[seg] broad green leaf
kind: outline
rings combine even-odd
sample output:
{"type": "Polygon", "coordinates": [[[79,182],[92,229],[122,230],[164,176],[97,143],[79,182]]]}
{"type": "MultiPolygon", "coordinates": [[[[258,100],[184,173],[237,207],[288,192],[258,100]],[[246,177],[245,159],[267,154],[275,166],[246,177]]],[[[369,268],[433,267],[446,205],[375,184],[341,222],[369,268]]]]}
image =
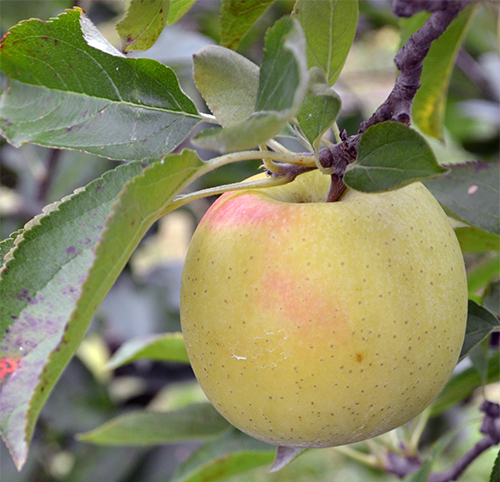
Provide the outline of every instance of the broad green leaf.
{"type": "Polygon", "coordinates": [[[275,0],[222,0],[220,15],[220,45],[235,50],[243,38],[257,20],[261,17],[275,0]]]}
{"type": "Polygon", "coordinates": [[[145,359],[185,363],[189,363],[189,360],[182,335],[181,333],[167,333],[160,335],[156,335],[140,338],[136,338],[122,345],[109,361],[106,368],[113,369],[140,359],[145,359]]]}
{"type": "Polygon", "coordinates": [[[364,133],[359,144],[357,161],[348,166],[344,178],[345,183],[350,187],[357,190],[367,192],[377,192],[400,188],[415,181],[431,178],[447,171],[439,166],[431,149],[423,137],[414,130],[403,124],[395,122],[384,122],[372,126],[364,133]]]}
{"type": "Polygon", "coordinates": [[[171,25],[178,21],[192,6],[197,0],[170,0],[170,7],[168,16],[167,21],[167,25],[171,25]]]}
{"type": "Polygon", "coordinates": [[[50,354],[63,344],[71,344],[74,351],[77,341],[63,339],[67,322],[81,293],[81,286],[95,256],[93,251],[101,236],[114,199],[125,183],[140,173],[143,167],[142,162],[135,162],[111,171],[68,198],[45,209],[45,214],[35,217],[15,240],[15,248],[9,252],[6,264],[0,275],[0,332],[2,339],[0,345],[0,356],[20,362],[14,376],[4,377],[0,382],[0,431],[13,456],[14,460],[19,467],[24,463],[37,412],[33,413],[33,397],[36,393],[42,405],[58,375],[54,374],[45,385],[38,384],[41,374],[50,362],[50,354]]]}
{"type": "Polygon", "coordinates": [[[301,24],[306,38],[308,67],[318,66],[326,76],[328,84],[332,86],[337,79],[344,65],[355,35],[358,19],[358,0],[324,0],[317,2],[312,2],[308,0],[298,0],[293,11],[301,24]]]}
{"type": "MultiPolygon", "coordinates": [[[[469,397],[475,390],[481,386],[482,381],[480,375],[474,367],[470,367],[465,370],[457,374],[452,377],[431,407],[431,416],[436,416],[446,411],[454,405],[469,397]]],[[[496,351],[490,358],[488,364],[487,383],[494,383],[500,381],[500,352],[496,351]]]]}
{"type": "Polygon", "coordinates": [[[500,162],[488,163],[480,161],[446,166],[450,169],[446,175],[434,180],[425,182],[426,186],[443,206],[455,217],[490,233],[500,236],[500,186],[498,182],[500,175],[500,162]]]}
{"type": "Polygon", "coordinates": [[[475,301],[480,302],[485,289],[495,278],[498,279],[500,274],[500,253],[491,253],[483,258],[480,262],[469,269],[467,275],[467,282],[469,297],[475,301]]]}
{"type": "Polygon", "coordinates": [[[225,128],[242,122],[254,112],[259,82],[259,67],[239,54],[223,47],[217,46],[206,46],[199,50],[193,57],[193,75],[195,83],[203,98],[219,123],[225,128]]]}
{"type": "Polygon", "coordinates": [[[307,74],[305,61],[304,42],[303,36],[299,23],[287,17],[276,22],[266,35],[262,64],[260,69],[259,82],[254,113],[240,123],[222,129],[218,128],[207,129],[203,131],[194,138],[193,142],[201,147],[222,151],[240,150],[253,148],[277,135],[297,113],[303,101],[307,87],[307,74]]]}
{"type": "Polygon", "coordinates": [[[100,445],[152,445],[203,439],[220,433],[228,429],[229,423],[208,402],[190,405],[174,410],[162,412],[143,410],[134,412],[117,417],[91,431],[77,435],[78,440],[100,445]]]}
{"type": "Polygon", "coordinates": [[[166,23],[169,12],[170,0],[129,0],[129,4],[124,18],[116,24],[116,29],[120,37],[123,52],[142,51],[149,49],[155,43],[162,31],[166,23]]]}
{"type": "MultiPolygon", "coordinates": [[[[448,88],[456,56],[462,44],[469,26],[476,10],[477,5],[464,9],[440,37],[432,42],[430,50],[424,60],[420,87],[415,96],[412,108],[413,121],[424,133],[443,140],[443,126],[448,88]]],[[[402,33],[402,44],[406,43],[411,34],[421,27],[430,14],[420,13],[408,19],[401,19],[402,33]]]]}
{"type": "Polygon", "coordinates": [[[482,252],[489,251],[500,251],[500,237],[496,235],[487,232],[475,227],[462,227],[454,229],[459,241],[461,248],[464,253],[482,252]]]}
{"type": "Polygon", "coordinates": [[[16,239],[17,248],[11,251],[0,284],[0,299],[9,301],[0,305],[0,322],[4,333],[0,348],[5,356],[20,361],[13,377],[4,378],[0,393],[0,429],[17,465],[21,468],[26,458],[29,444],[38,415],[60,374],[71,358],[84,335],[95,311],[123,268],[137,244],[155,220],[169,210],[168,206],[173,197],[189,183],[204,164],[192,150],[170,155],[139,173],[148,163],[131,163],[107,174],[61,204],[52,206],[45,216],[35,218],[16,239]]]}
{"type": "Polygon", "coordinates": [[[0,98],[0,132],[16,147],[27,142],[53,147],[82,150],[113,159],[132,160],[153,156],[159,157],[171,151],[181,143],[200,120],[195,104],[181,91],[175,72],[155,60],[126,58],[111,46],[100,34],[81,9],[74,8],[47,22],[34,19],[18,24],[4,37],[0,51],[1,70],[8,76],[8,87],[0,98]]]}
{"type": "Polygon", "coordinates": [[[319,146],[321,137],[325,132],[336,120],[340,112],[341,106],[341,100],[337,93],[329,86],[324,75],[319,69],[315,67],[310,72],[308,91],[297,117],[299,125],[307,139],[316,150],[319,146]]]}
{"type": "Polygon", "coordinates": [[[273,460],[276,447],[254,439],[236,430],[232,429],[224,433],[219,437],[208,442],[190,456],[179,468],[169,482],[207,482],[223,480],[238,474],[243,473],[259,466],[270,464],[273,460]]]}
{"type": "Polygon", "coordinates": [[[498,331],[500,328],[500,321],[490,312],[482,306],[471,300],[469,300],[468,307],[468,312],[466,332],[464,341],[459,358],[461,360],[475,347],[494,331],[498,331]]]}

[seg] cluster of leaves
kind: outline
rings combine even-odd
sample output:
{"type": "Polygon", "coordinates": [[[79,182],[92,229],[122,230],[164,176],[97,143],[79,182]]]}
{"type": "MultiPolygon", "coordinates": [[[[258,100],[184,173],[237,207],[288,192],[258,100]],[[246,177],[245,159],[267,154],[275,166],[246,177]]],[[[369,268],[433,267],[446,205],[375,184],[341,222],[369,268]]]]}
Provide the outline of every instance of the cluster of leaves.
{"type": "MultiPolygon", "coordinates": [[[[220,12],[220,46],[205,46],[194,57],[194,81],[213,115],[201,114],[193,100],[184,93],[173,70],[156,60],[127,57],[110,44],[80,8],[73,8],[48,21],[30,19],[11,28],[2,41],[0,52],[1,70],[6,77],[6,87],[0,99],[0,130],[9,143],[16,147],[30,143],[52,148],[85,151],[109,160],[127,161],[60,201],[52,204],[0,244],[3,263],[0,285],[0,370],[0,431],[18,467],[23,467],[37,418],[55,384],[83,338],[95,312],[151,226],[164,215],[204,194],[179,195],[187,186],[218,167],[238,161],[262,158],[271,172],[283,162],[318,168],[318,150],[332,144],[328,136],[341,112],[341,99],[332,87],[343,68],[358,24],[358,1],[296,1],[291,14],[277,21],[266,33],[260,67],[233,50],[274,1],[225,1],[220,12]],[[196,127],[203,122],[219,125],[200,131],[190,139],[195,146],[225,153],[204,162],[193,149],[180,149],[196,127]],[[293,140],[307,155],[285,149],[277,139],[293,140]]],[[[499,164],[479,162],[441,167],[427,141],[415,130],[399,123],[385,122],[370,127],[361,138],[357,160],[349,166],[344,179],[349,188],[378,193],[422,179],[451,216],[463,223],[457,231],[464,253],[496,251],[500,238],[498,191],[499,164]]],[[[209,438],[208,442],[180,467],[173,480],[213,480],[217,473],[227,476],[273,461],[273,448],[234,431],[208,404],[193,404],[166,412],[138,412],[114,420],[79,438],[98,444],[152,444],[209,438]]],[[[490,283],[498,276],[498,252],[472,272],[469,281],[471,296],[467,333],[461,359],[470,354],[476,367],[454,377],[431,409],[438,414],[465,398],[481,384],[498,378],[498,352],[492,355],[484,349],[491,333],[499,328],[498,318],[482,305],[487,294],[491,300],[499,286],[490,283]]],[[[443,37],[434,43],[425,63],[422,85],[413,110],[415,123],[425,134],[442,139],[445,98],[454,60],[478,6],[467,7],[443,37]]],[[[117,26],[124,52],[149,49],[166,26],[174,23],[186,13],[196,0],[132,1],[125,17],[117,26]]],[[[188,363],[180,334],[170,334],[128,343],[116,353],[110,366],[114,368],[141,358],[188,363]]],[[[408,38],[428,17],[425,13],[403,22],[402,39],[408,38]]],[[[269,182],[289,182],[278,177],[269,182]]],[[[208,193],[227,190],[224,186],[208,193]]]]}

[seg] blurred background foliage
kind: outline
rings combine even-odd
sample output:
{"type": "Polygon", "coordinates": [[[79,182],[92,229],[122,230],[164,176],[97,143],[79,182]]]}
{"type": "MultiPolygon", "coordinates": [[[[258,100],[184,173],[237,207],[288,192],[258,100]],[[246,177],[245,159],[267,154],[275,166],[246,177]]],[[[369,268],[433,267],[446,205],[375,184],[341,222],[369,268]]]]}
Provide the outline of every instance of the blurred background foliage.
{"type": "MultiPolygon", "coordinates": [[[[3,482],[164,482],[198,444],[169,445],[151,448],[94,446],[76,440],[74,435],[92,429],[113,417],[137,408],[175,406],[203,399],[189,366],[142,360],[112,371],[106,369],[105,364],[122,343],[135,337],[179,330],[179,286],[183,260],[192,231],[213,199],[202,199],[165,217],[148,234],[96,314],[90,330],[77,355],[64,372],[41,415],[28,461],[22,473],[18,473],[4,445],[0,446],[0,474],[3,482]]],[[[479,10],[458,57],[451,81],[446,114],[446,143],[431,141],[442,164],[481,159],[487,161],[498,160],[500,121],[500,63],[498,54],[497,11],[486,4],[479,10]]],[[[27,144],[17,150],[0,138],[0,218],[2,239],[21,227],[46,205],[60,199],[117,164],[85,153],[53,150],[27,144]]],[[[361,0],[358,31],[345,67],[335,87],[342,99],[343,109],[338,124],[351,135],[386,97],[398,73],[392,60],[399,46],[398,20],[391,13],[389,0],[361,0]]],[[[199,0],[178,24],[166,28],[153,48],[139,55],[159,60],[174,68],[184,89],[204,112],[208,111],[192,82],[191,56],[201,46],[218,42],[218,16],[220,5],[217,0],[199,0]]],[[[341,482],[346,480],[381,481],[396,480],[393,476],[366,468],[334,449],[309,450],[290,466],[276,474],[267,474],[265,467],[230,480],[250,482],[259,481],[341,482]]],[[[114,26],[124,12],[126,0],[0,0],[0,32],[3,36],[16,22],[30,18],[48,19],[75,5],[82,7],[107,38],[118,47],[119,41],[114,26]]],[[[424,435],[423,444],[430,444],[440,434],[471,420],[440,459],[436,469],[444,469],[469,448],[479,436],[479,396],[474,396],[433,420],[424,435]]],[[[243,41],[238,51],[256,63],[260,62],[264,32],[277,19],[292,9],[295,1],[277,1],[260,19],[243,41]]],[[[250,162],[229,165],[201,179],[196,188],[239,181],[255,173],[259,163],[250,162]]],[[[467,470],[461,480],[467,482],[488,480],[496,451],[490,450],[467,470]]],[[[499,315],[499,286],[497,278],[488,290],[488,308],[499,315]]],[[[469,272],[488,262],[493,253],[467,254],[469,272]]],[[[500,383],[486,386],[490,399],[500,399],[500,383]]],[[[201,151],[202,158],[212,157],[213,153],[201,151]]],[[[468,361],[464,360],[456,370],[466,368],[468,361]]],[[[0,76],[0,92],[5,84],[0,76]]]]}

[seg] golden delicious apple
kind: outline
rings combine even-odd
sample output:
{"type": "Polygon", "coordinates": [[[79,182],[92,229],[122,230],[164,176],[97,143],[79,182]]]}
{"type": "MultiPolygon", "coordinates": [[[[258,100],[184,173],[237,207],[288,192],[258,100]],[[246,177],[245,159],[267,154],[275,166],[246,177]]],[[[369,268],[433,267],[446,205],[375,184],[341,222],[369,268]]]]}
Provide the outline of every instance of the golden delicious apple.
{"type": "Polygon", "coordinates": [[[463,259],[455,234],[439,204],[420,182],[391,192],[371,194],[348,190],[339,202],[325,203],[331,178],[314,170],[283,186],[226,193],[208,210],[192,238],[183,273],[181,297],[181,321],[188,352],[197,380],[214,406],[228,421],[247,434],[271,444],[300,447],[327,447],[356,442],[384,433],[412,419],[431,403],[448,380],[460,353],[466,325],[467,293],[463,259]]]}

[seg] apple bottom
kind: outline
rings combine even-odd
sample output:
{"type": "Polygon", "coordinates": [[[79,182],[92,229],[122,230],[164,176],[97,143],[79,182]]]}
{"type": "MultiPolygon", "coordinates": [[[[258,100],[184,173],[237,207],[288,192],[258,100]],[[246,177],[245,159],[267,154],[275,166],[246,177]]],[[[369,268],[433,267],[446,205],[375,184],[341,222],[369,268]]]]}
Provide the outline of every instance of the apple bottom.
{"type": "Polygon", "coordinates": [[[207,396],[221,414],[236,427],[254,437],[273,444],[302,447],[324,447],[347,444],[370,438],[397,427],[411,419],[423,410],[441,390],[453,370],[454,362],[446,364],[430,354],[421,361],[417,344],[413,344],[414,355],[390,355],[384,342],[378,342],[382,337],[381,332],[360,329],[358,337],[354,333],[350,349],[353,354],[346,357],[341,353],[345,346],[339,346],[325,338],[315,337],[314,346],[309,335],[300,343],[290,343],[285,329],[274,333],[266,331],[264,337],[249,339],[245,345],[213,332],[213,344],[219,351],[217,357],[210,349],[210,338],[204,341],[206,351],[201,351],[201,357],[192,357],[193,369],[207,396]]]}

